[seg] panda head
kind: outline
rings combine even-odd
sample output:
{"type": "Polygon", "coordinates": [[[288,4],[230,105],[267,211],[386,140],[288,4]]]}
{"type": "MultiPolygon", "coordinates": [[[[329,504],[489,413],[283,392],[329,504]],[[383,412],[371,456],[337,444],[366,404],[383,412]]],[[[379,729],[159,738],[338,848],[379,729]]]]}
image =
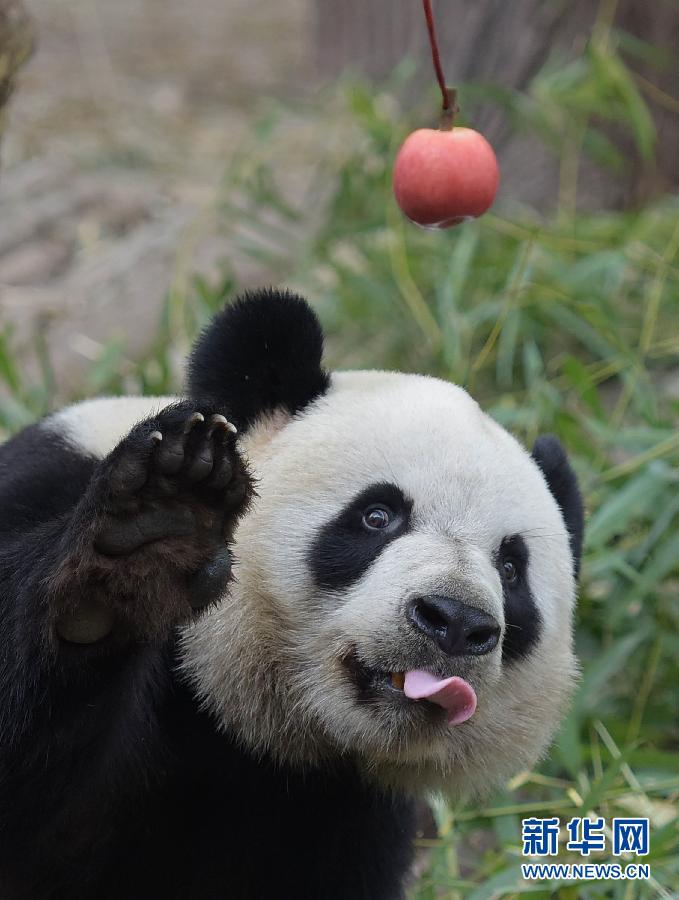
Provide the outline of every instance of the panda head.
{"type": "Polygon", "coordinates": [[[434,378],[379,371],[325,373],[321,367],[322,335],[308,304],[294,295],[270,291],[246,296],[222,312],[199,340],[188,368],[190,394],[222,401],[242,431],[241,447],[255,476],[257,497],[237,529],[235,583],[228,595],[183,633],[183,665],[208,709],[250,750],[295,765],[325,764],[346,757],[370,778],[407,788],[444,788],[452,792],[481,790],[533,763],[548,744],[570,694],[575,674],[571,629],[584,514],[575,478],[558,440],[545,436],[529,454],[459,387],[434,378]]]}

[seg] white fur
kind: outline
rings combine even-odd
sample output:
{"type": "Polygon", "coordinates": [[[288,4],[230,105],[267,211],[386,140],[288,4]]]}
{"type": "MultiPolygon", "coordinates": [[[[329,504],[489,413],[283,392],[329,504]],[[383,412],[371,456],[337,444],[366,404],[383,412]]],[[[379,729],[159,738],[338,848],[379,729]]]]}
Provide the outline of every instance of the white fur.
{"type": "Polygon", "coordinates": [[[178,399],[173,397],[139,397],[130,396],[101,398],[82,402],[66,408],[46,418],[43,423],[44,428],[55,432],[66,438],[74,447],[84,453],[99,458],[105,457],[131,429],[135,424],[159,411],[178,399]]]}
{"type": "Polygon", "coordinates": [[[229,596],[183,633],[184,664],[205,704],[252,749],[300,763],[348,752],[379,778],[408,785],[479,789],[534,762],[548,743],[570,693],[575,671],[570,626],[576,596],[568,538],[559,508],[531,456],[460,388],[429,377],[379,372],[334,373],[330,390],[295,418],[267,418],[240,442],[258,481],[258,496],[236,533],[237,580],[229,596]],[[501,582],[491,559],[504,536],[521,533],[530,549],[529,579],[542,619],[541,637],[526,659],[506,665],[499,650],[471,661],[447,659],[405,623],[404,609],[408,599],[425,593],[461,592],[504,624],[501,582]],[[414,501],[412,528],[383,551],[364,577],[341,596],[316,589],[306,556],[321,527],[364,487],[382,481],[395,483],[414,501]],[[388,702],[360,705],[341,659],[352,646],[369,666],[392,672],[419,666],[467,678],[478,692],[479,708],[469,723],[455,728],[430,722],[416,703],[406,713],[388,702]]]}

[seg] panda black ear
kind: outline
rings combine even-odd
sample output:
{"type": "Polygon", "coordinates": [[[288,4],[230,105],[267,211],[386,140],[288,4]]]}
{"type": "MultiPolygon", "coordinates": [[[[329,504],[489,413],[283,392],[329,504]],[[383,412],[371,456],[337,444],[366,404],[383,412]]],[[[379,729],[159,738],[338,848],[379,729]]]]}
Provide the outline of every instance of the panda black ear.
{"type": "Polygon", "coordinates": [[[323,334],[317,317],[303,298],[290,292],[271,289],[263,289],[242,295],[218,313],[196,341],[188,363],[188,394],[195,398],[214,401],[222,405],[239,429],[245,429],[264,413],[283,407],[293,415],[326,391],[329,383],[328,373],[322,368],[323,334]]]}
{"type": "Polygon", "coordinates": [[[565,451],[558,438],[552,435],[545,435],[538,438],[533,447],[532,456],[542,472],[563,516],[569,534],[574,563],[574,571],[577,578],[580,569],[584,530],[584,507],[576,476],[569,462],[565,451]]]}

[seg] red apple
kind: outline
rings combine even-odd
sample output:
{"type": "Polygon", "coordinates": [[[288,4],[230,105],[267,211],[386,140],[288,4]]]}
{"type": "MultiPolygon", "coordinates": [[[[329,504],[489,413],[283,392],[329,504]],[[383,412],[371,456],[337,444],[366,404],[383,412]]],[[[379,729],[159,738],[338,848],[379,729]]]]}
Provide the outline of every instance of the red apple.
{"type": "Polygon", "coordinates": [[[494,151],[486,139],[479,133],[469,128],[455,127],[450,130],[418,129],[408,136],[398,152],[394,166],[393,183],[396,200],[403,213],[414,222],[425,227],[448,228],[467,219],[480,216],[492,205],[499,183],[499,170],[494,151]]]}

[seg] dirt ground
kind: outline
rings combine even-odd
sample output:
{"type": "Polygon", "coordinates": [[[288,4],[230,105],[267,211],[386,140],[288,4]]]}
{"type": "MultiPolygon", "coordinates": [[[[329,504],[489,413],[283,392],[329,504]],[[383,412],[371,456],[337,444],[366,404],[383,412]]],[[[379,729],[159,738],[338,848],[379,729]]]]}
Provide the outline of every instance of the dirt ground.
{"type": "MultiPolygon", "coordinates": [[[[232,159],[267,97],[292,97],[307,89],[313,67],[311,2],[305,0],[92,0],[28,0],[39,33],[36,53],[21,74],[3,139],[0,181],[0,328],[9,326],[28,349],[32,332],[39,328],[48,340],[61,394],[76,389],[83,372],[111,337],[122,338],[132,359],[152,341],[165,295],[176,280],[195,270],[210,274],[230,250],[205,222],[205,214],[232,159]]],[[[245,283],[265,281],[268,272],[229,260],[245,283]]]]}
{"type": "Polygon", "coordinates": [[[27,0],[38,27],[38,50],[24,71],[13,106],[9,140],[4,155],[8,165],[57,151],[70,156],[74,150],[96,148],[110,155],[126,147],[165,163],[177,156],[199,163],[198,156],[222,155],[228,148],[230,132],[241,125],[261,96],[287,93],[306,82],[310,59],[311,4],[306,0],[195,0],[191,3],[173,0],[27,0]]]}

